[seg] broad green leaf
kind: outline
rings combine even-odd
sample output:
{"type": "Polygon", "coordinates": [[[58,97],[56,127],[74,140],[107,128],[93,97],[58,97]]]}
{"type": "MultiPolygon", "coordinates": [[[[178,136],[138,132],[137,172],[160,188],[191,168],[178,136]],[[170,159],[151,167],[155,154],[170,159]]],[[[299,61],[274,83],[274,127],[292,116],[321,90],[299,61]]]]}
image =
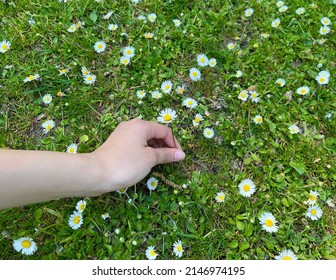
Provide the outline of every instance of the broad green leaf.
{"type": "Polygon", "coordinates": [[[292,162],[289,163],[291,167],[293,167],[301,176],[304,172],[305,174],[305,165],[302,163],[290,161],[292,162]]]}

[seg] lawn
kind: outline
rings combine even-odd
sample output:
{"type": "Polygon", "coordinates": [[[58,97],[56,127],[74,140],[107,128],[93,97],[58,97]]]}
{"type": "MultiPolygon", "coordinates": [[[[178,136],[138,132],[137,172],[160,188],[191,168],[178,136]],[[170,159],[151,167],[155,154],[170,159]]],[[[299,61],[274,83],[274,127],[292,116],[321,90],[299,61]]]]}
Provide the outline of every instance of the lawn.
{"type": "Polygon", "coordinates": [[[0,211],[0,259],[244,259],[263,260],[279,258],[308,259],[336,259],[336,165],[335,14],[336,0],[306,1],[237,1],[233,0],[185,1],[180,0],[98,1],[90,0],[46,1],[1,1],[0,6],[0,148],[86,153],[93,151],[103,143],[120,122],[131,119],[157,120],[162,110],[171,109],[170,114],[175,117],[169,124],[186,153],[186,159],[179,163],[156,166],[145,179],[132,188],[94,198],[69,198],[0,211]],[[25,237],[34,247],[30,256],[14,248],[13,242],[21,242],[25,237]],[[77,217],[71,228],[69,221],[75,211],[77,217]]]}

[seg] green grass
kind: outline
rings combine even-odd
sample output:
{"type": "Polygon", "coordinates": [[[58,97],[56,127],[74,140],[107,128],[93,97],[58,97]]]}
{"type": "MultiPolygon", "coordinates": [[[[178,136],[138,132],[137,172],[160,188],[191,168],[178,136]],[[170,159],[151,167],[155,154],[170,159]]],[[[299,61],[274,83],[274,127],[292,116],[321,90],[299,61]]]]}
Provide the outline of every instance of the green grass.
{"type": "Polygon", "coordinates": [[[328,198],[336,200],[336,158],[335,31],[335,6],[331,0],[316,1],[319,7],[313,8],[310,1],[288,1],[289,10],[279,14],[275,1],[181,1],[143,0],[135,6],[130,0],[96,2],[92,0],[63,2],[53,1],[20,1],[0,5],[0,42],[7,39],[11,44],[10,50],[0,54],[0,144],[2,148],[66,151],[68,145],[76,141],[80,153],[91,152],[100,145],[120,122],[142,115],[143,119],[156,120],[159,109],[170,108],[176,110],[178,117],[171,125],[186,154],[184,162],[155,167],[154,171],[164,175],[171,183],[159,179],[159,187],[150,193],[146,186],[147,179],[128,189],[126,194],[112,193],[96,198],[86,198],[87,206],[83,214],[85,223],[77,230],[69,228],[68,221],[79,199],[71,198],[0,211],[0,259],[145,259],[146,248],[153,245],[159,255],[156,259],[176,259],[172,250],[173,242],[182,240],[184,251],[182,259],[272,259],[285,249],[290,249],[301,259],[336,259],[335,209],[325,204],[328,198]],[[28,257],[14,251],[12,241],[23,236],[32,237],[38,246],[38,252],[28,257]],[[175,87],[185,84],[188,90],[183,94],[173,93],[155,101],[149,94],[167,80],[171,80],[175,87]],[[305,217],[310,190],[319,191],[318,204],[323,210],[322,218],[315,221],[305,217]],[[270,212],[278,219],[279,231],[271,234],[263,231],[258,219],[263,212],[270,212]],[[256,191],[249,199],[239,195],[238,184],[249,177],[256,184],[256,191]],[[237,99],[240,92],[254,85],[262,100],[258,104],[237,99]],[[129,44],[137,50],[129,65],[120,65],[121,50],[129,44]],[[202,53],[218,61],[214,68],[197,66],[196,56],[202,53]],[[80,69],[84,65],[98,78],[94,85],[84,85],[80,69]],[[328,70],[331,76],[328,85],[319,85],[314,77],[322,70],[328,70]],[[325,36],[319,33],[322,17],[331,18],[331,32],[325,36]],[[41,123],[52,118],[57,126],[46,136],[42,134],[41,123]],[[202,72],[202,79],[196,83],[189,80],[189,70],[195,66],[202,72]],[[194,110],[181,106],[184,97],[193,97],[199,104],[194,110]],[[158,15],[155,23],[141,21],[136,17],[154,12],[158,15]],[[93,44],[103,39],[108,48],[101,54],[94,52],[93,44]],[[78,21],[84,22],[84,26],[73,33],[66,32],[69,26],[78,21]],[[198,128],[192,126],[195,113],[203,114],[204,120],[198,128]],[[36,73],[42,75],[39,81],[24,83],[23,78],[36,73]],[[207,139],[202,135],[205,127],[213,127],[215,138],[207,139]],[[302,86],[309,86],[311,93],[300,97],[295,90],[302,86]],[[296,123],[303,131],[299,134],[289,134],[288,126],[296,123]],[[220,190],[226,193],[225,203],[216,203],[215,196],[220,190]],[[141,104],[135,94],[138,89],[146,90],[147,95],[141,104]],[[54,98],[50,105],[43,105],[42,96],[48,93],[54,98]],[[263,117],[263,123],[257,126],[252,119],[258,114],[263,117]],[[280,17],[281,23],[278,28],[271,27],[271,21],[280,17]],[[254,15],[245,18],[244,10],[254,7],[254,15]],[[279,77],[286,80],[285,87],[279,87],[275,82],[279,77]],[[107,30],[108,23],[118,23],[117,31],[107,30]],[[61,68],[69,68],[69,73],[63,77],[58,75],[61,68]],[[294,10],[303,6],[307,12],[298,16],[294,10]],[[146,32],[154,32],[154,38],[148,40],[142,35],[146,32]],[[173,188],[172,183],[187,186],[183,191],[173,188]],[[178,18],[182,21],[181,27],[175,27],[172,20],[178,18]],[[109,20],[102,19],[109,10],[114,12],[109,20]],[[234,51],[227,48],[228,42],[236,42],[234,51]],[[265,40],[259,37],[264,31],[270,34],[265,40]],[[60,89],[67,95],[61,98],[56,95],[60,89]],[[235,77],[237,69],[243,72],[242,78],[235,77]],[[107,212],[110,219],[103,220],[100,215],[107,212]],[[34,26],[27,23],[32,17],[35,21],[34,26]],[[327,39],[322,45],[319,39],[327,39]]]}

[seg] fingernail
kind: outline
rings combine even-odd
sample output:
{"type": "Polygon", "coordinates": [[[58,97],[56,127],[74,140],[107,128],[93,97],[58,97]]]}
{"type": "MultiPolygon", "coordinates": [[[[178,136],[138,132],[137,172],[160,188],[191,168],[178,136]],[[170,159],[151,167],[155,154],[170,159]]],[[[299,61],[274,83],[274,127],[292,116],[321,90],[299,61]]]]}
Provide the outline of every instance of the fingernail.
{"type": "Polygon", "coordinates": [[[184,159],[185,157],[185,153],[183,151],[179,150],[180,151],[175,152],[174,159],[175,161],[179,161],[184,159]]]}

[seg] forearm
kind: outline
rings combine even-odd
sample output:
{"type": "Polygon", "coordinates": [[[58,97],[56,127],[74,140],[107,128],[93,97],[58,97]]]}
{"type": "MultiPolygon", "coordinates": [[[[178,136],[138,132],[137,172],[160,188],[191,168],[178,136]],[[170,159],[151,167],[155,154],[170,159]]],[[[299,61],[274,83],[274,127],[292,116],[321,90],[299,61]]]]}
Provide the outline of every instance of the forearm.
{"type": "Polygon", "coordinates": [[[0,150],[0,209],[19,206],[37,202],[41,202],[59,198],[87,196],[99,194],[99,167],[94,160],[90,160],[91,154],[70,154],[57,152],[33,151],[0,150]]]}

